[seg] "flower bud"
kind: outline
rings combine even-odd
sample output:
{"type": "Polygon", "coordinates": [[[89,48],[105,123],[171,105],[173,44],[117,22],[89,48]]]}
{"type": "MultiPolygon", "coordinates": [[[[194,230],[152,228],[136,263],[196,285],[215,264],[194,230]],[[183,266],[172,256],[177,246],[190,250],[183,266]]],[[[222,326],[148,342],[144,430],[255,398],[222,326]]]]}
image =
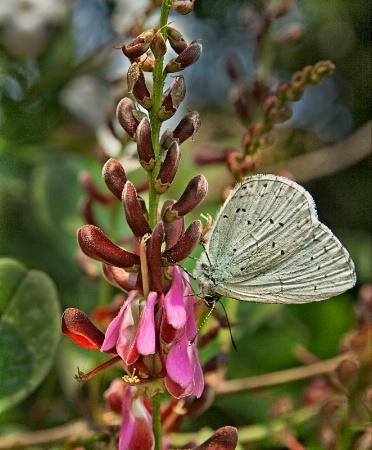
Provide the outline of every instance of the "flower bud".
{"type": "Polygon", "coordinates": [[[191,111],[184,116],[173,132],[172,138],[176,140],[181,144],[186,140],[191,137],[197,132],[200,127],[201,123],[201,119],[199,113],[196,111],[191,111]]]}
{"type": "Polygon", "coordinates": [[[102,172],[102,176],[105,183],[109,190],[121,201],[122,197],[122,192],[127,179],[124,169],[120,162],[112,158],[110,158],[103,167],[102,172]]]}
{"type": "Polygon", "coordinates": [[[146,30],[129,43],[128,46],[123,45],[121,48],[124,55],[131,59],[131,60],[139,57],[145,53],[150,48],[150,44],[153,38],[154,34],[154,30],[146,30]]]}
{"type": "Polygon", "coordinates": [[[167,151],[164,161],[161,164],[159,172],[155,180],[154,185],[156,191],[161,194],[167,191],[171,185],[176,175],[180,159],[180,152],[178,142],[174,141],[167,151]]]}
{"type": "Polygon", "coordinates": [[[173,141],[173,134],[170,128],[168,126],[164,131],[161,137],[160,142],[160,148],[165,149],[169,148],[173,141]]]}
{"type": "Polygon", "coordinates": [[[103,263],[102,267],[103,273],[106,279],[113,285],[127,292],[135,289],[137,280],[138,274],[133,272],[128,272],[127,270],[117,267],[104,264],[103,263]]]}
{"type": "Polygon", "coordinates": [[[293,24],[289,26],[281,33],[275,38],[275,42],[280,45],[291,45],[295,44],[303,37],[304,33],[304,28],[302,25],[298,24],[293,24]]]}
{"type": "Polygon", "coordinates": [[[238,434],[237,429],[231,426],[225,426],[218,429],[210,438],[200,445],[193,450],[197,450],[220,449],[229,450],[235,450],[237,446],[238,442],[238,434]]]}
{"type": "MultiPolygon", "coordinates": [[[[164,223],[165,233],[165,237],[166,249],[168,249],[177,243],[181,237],[184,233],[184,218],[170,223],[164,223]]],[[[173,199],[168,199],[164,202],[161,213],[161,217],[163,217],[165,210],[177,201],[173,199]]]]}
{"type": "Polygon", "coordinates": [[[198,60],[202,53],[202,45],[198,43],[192,43],[181,53],[180,53],[178,57],[171,59],[167,64],[165,68],[165,72],[170,73],[176,72],[182,70],[183,70],[193,64],[198,60]]]}
{"type": "Polygon", "coordinates": [[[189,225],[185,232],[179,240],[171,247],[165,250],[162,255],[162,260],[165,265],[171,265],[177,262],[183,261],[185,259],[190,255],[200,241],[201,237],[202,229],[202,225],[200,221],[196,220],[189,225]]]}
{"type": "Polygon", "coordinates": [[[138,63],[144,72],[153,72],[155,63],[154,60],[147,55],[142,55],[142,56],[133,60],[133,62],[134,62],[138,63]]]}
{"type": "Polygon", "coordinates": [[[172,0],[171,5],[172,9],[173,9],[178,13],[184,15],[188,14],[189,13],[193,10],[195,0],[172,0]]]}
{"type": "Polygon", "coordinates": [[[96,185],[91,174],[85,171],[82,171],[79,176],[80,181],[84,188],[91,198],[102,204],[108,205],[112,203],[113,198],[110,194],[106,194],[100,191],[96,185]]]}
{"type": "Polygon", "coordinates": [[[96,219],[95,216],[93,208],[93,202],[92,198],[85,198],[81,203],[79,208],[80,212],[86,223],[92,225],[96,225],[98,224],[96,219]]]}
{"type": "Polygon", "coordinates": [[[153,148],[151,136],[151,129],[149,121],[146,116],[140,123],[137,129],[137,150],[141,166],[148,172],[152,171],[156,164],[156,160],[153,148]]]}
{"type": "Polygon", "coordinates": [[[167,32],[168,40],[170,44],[174,51],[178,54],[182,53],[188,46],[181,33],[177,30],[176,29],[171,27],[167,27],[167,32]]]}
{"type": "Polygon", "coordinates": [[[216,163],[225,163],[228,155],[236,150],[235,147],[214,148],[212,147],[205,147],[203,148],[199,148],[194,159],[194,163],[201,165],[206,165],[216,163]]]}
{"type": "Polygon", "coordinates": [[[104,340],[105,335],[94,325],[86,315],[86,314],[79,310],[74,308],[69,308],[64,311],[62,318],[62,332],[67,335],[80,345],[86,348],[95,349],[100,349],[104,340]]]}
{"type": "Polygon", "coordinates": [[[100,228],[92,225],[85,225],[78,230],[78,242],[83,252],[91,258],[101,262],[134,271],[138,269],[140,262],[139,256],[135,254],[128,252],[114,244],[103,232],[100,228]]]}
{"type": "Polygon", "coordinates": [[[161,250],[162,244],[164,240],[164,224],[160,221],[156,225],[152,234],[148,248],[148,259],[151,277],[152,283],[152,290],[153,290],[160,294],[163,292],[162,273],[161,254],[161,250]]]}
{"type": "Polygon", "coordinates": [[[142,207],[140,202],[137,197],[137,193],[135,188],[133,184],[128,180],[124,187],[122,198],[123,203],[127,222],[137,240],[141,240],[141,238],[147,234],[151,234],[151,228],[146,219],[143,213],[142,207]]]}
{"type": "Polygon", "coordinates": [[[166,42],[163,37],[159,29],[155,34],[151,42],[150,46],[151,50],[155,57],[156,58],[160,58],[165,55],[165,54],[167,50],[166,42]]]}
{"type": "Polygon", "coordinates": [[[206,178],[202,175],[197,175],[189,182],[179,200],[171,206],[166,209],[163,218],[163,222],[171,222],[178,219],[191,211],[203,200],[207,193],[208,188],[208,184],[206,178]]]}
{"type": "Polygon", "coordinates": [[[118,103],[116,114],[119,122],[123,129],[127,132],[129,136],[133,139],[135,138],[135,134],[138,124],[133,115],[133,113],[136,109],[134,102],[129,98],[125,97],[118,103]]]}
{"type": "Polygon", "coordinates": [[[128,92],[133,94],[142,107],[150,109],[152,105],[152,100],[149,92],[147,88],[144,75],[141,66],[137,63],[132,63],[129,69],[127,74],[128,92]]]}
{"type": "Polygon", "coordinates": [[[161,106],[158,112],[158,115],[161,120],[164,121],[168,119],[174,115],[178,107],[183,100],[185,96],[186,90],[185,78],[181,75],[175,77],[172,83],[168,89],[164,94],[161,106]]]}

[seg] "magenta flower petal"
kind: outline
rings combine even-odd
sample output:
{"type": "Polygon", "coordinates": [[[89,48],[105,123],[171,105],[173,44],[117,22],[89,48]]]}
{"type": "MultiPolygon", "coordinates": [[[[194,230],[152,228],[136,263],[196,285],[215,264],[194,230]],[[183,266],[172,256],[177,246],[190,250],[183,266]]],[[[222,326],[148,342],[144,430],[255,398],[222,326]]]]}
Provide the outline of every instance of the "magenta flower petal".
{"type": "Polygon", "coordinates": [[[182,276],[179,268],[176,265],[173,269],[172,276],[173,278],[171,287],[166,295],[164,299],[164,305],[166,316],[167,323],[178,329],[182,328],[186,322],[186,313],[183,294],[183,289],[182,276]]]}
{"type": "Polygon", "coordinates": [[[125,311],[135,297],[138,291],[131,291],[128,296],[127,300],[125,301],[118,314],[108,327],[106,331],[105,338],[101,347],[101,351],[107,351],[112,348],[116,346],[118,341],[122,322],[123,320],[123,315],[125,311]]]}
{"type": "Polygon", "coordinates": [[[141,318],[139,324],[137,335],[137,347],[139,354],[145,355],[154,354],[156,350],[155,322],[154,308],[157,298],[157,292],[150,292],[148,296],[146,304],[142,312],[141,318]]]}
{"type": "Polygon", "coordinates": [[[125,393],[122,405],[122,422],[119,435],[119,450],[127,450],[132,439],[134,432],[136,423],[136,419],[132,413],[132,400],[131,389],[128,387],[125,392],[125,393]]]}
{"type": "Polygon", "coordinates": [[[193,380],[193,384],[194,384],[192,393],[198,398],[202,395],[204,388],[204,379],[202,370],[198,356],[198,350],[196,344],[188,345],[188,350],[191,363],[194,369],[193,380]]]}
{"type": "Polygon", "coordinates": [[[168,376],[175,382],[179,384],[183,388],[187,387],[192,381],[193,375],[193,369],[190,362],[188,352],[188,341],[185,335],[170,349],[166,358],[166,367],[168,376]]]}

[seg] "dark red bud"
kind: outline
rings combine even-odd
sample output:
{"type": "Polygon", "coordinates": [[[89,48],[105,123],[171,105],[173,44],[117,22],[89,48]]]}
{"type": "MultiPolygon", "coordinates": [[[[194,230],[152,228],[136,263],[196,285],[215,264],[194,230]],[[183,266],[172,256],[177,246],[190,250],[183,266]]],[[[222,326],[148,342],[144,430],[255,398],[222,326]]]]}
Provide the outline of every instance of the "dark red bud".
{"type": "Polygon", "coordinates": [[[138,269],[140,262],[139,256],[135,254],[128,252],[114,244],[103,232],[100,228],[92,225],[85,225],[78,230],[78,242],[83,252],[91,258],[101,262],[123,268],[130,269],[134,271],[138,269]]]}
{"type": "Polygon", "coordinates": [[[102,267],[104,275],[109,282],[114,285],[122,289],[127,292],[135,289],[137,280],[138,274],[133,272],[129,272],[121,268],[104,264],[103,263],[102,267]]]}
{"type": "Polygon", "coordinates": [[[62,316],[62,332],[71,338],[79,345],[85,348],[94,349],[100,349],[104,340],[105,335],[92,323],[86,314],[79,310],[74,308],[67,308],[62,316]]]}
{"type": "Polygon", "coordinates": [[[162,258],[165,265],[171,265],[177,262],[183,261],[185,259],[191,254],[200,241],[202,233],[202,225],[200,221],[196,220],[189,225],[185,232],[175,245],[164,251],[162,255],[162,258]]]}
{"type": "Polygon", "coordinates": [[[169,42],[174,51],[178,54],[182,53],[188,46],[181,33],[177,30],[171,27],[167,27],[167,34],[169,42]]]}
{"type": "Polygon", "coordinates": [[[202,45],[199,43],[192,43],[181,53],[180,53],[178,57],[171,59],[166,66],[165,69],[166,72],[171,73],[183,70],[193,64],[198,60],[202,53],[202,45]]]}
{"type": "Polygon", "coordinates": [[[226,426],[217,430],[209,439],[199,446],[194,448],[194,450],[209,450],[213,449],[218,450],[235,450],[238,442],[238,433],[236,428],[230,426],[226,426]]]}
{"type": "Polygon", "coordinates": [[[125,56],[132,60],[133,59],[138,58],[146,52],[150,48],[150,44],[153,38],[154,34],[154,30],[146,30],[129,43],[128,46],[123,45],[121,48],[125,56]]]}
{"type": "Polygon", "coordinates": [[[102,204],[112,204],[113,197],[100,191],[94,181],[92,176],[88,172],[84,171],[81,172],[79,177],[81,183],[86,191],[90,196],[92,198],[98,202],[102,204]]]}
{"type": "Polygon", "coordinates": [[[99,223],[96,220],[93,208],[93,200],[90,198],[85,198],[81,203],[79,209],[80,209],[80,213],[84,219],[87,224],[96,225],[99,223]]]}
{"type": "Polygon", "coordinates": [[[138,124],[133,115],[133,113],[136,109],[134,102],[130,98],[126,97],[119,102],[116,113],[119,123],[132,139],[134,139],[136,130],[138,126],[138,124]]]}
{"type": "Polygon", "coordinates": [[[195,163],[202,165],[206,165],[216,163],[225,163],[228,155],[233,152],[236,151],[236,147],[214,148],[209,147],[205,147],[197,150],[196,155],[194,159],[195,163]]]}
{"type": "Polygon", "coordinates": [[[202,175],[197,175],[189,182],[179,200],[174,204],[166,209],[163,219],[166,222],[171,222],[178,219],[191,211],[203,200],[207,193],[208,188],[208,184],[206,178],[202,175]]]}
{"type": "Polygon", "coordinates": [[[172,83],[168,89],[164,94],[161,106],[158,112],[158,115],[161,120],[164,121],[168,119],[174,115],[178,107],[183,100],[185,96],[186,92],[186,86],[184,77],[181,75],[175,77],[172,83]]]}
{"type": "Polygon", "coordinates": [[[148,118],[143,118],[139,125],[137,129],[137,151],[139,156],[139,160],[142,167],[148,172],[152,171],[155,166],[156,162],[155,156],[152,143],[151,134],[151,127],[148,118]]]}
{"type": "Polygon", "coordinates": [[[196,111],[191,111],[185,115],[175,129],[172,134],[173,135],[173,139],[177,140],[180,144],[189,138],[193,136],[197,132],[200,127],[201,123],[201,119],[199,113],[196,111]]]}
{"type": "Polygon", "coordinates": [[[165,54],[167,50],[166,42],[163,37],[159,29],[155,34],[151,42],[150,46],[151,50],[155,57],[156,58],[160,58],[165,55],[165,54]]]}
{"type": "Polygon", "coordinates": [[[151,234],[151,228],[146,219],[143,213],[141,203],[138,199],[136,190],[133,184],[128,180],[124,188],[122,198],[123,203],[127,222],[137,240],[141,240],[143,236],[147,234],[151,234]]]}
{"type": "Polygon", "coordinates": [[[193,10],[195,0],[172,0],[171,5],[172,9],[173,9],[178,13],[184,15],[188,14],[189,13],[193,10]]]}
{"type": "Polygon", "coordinates": [[[110,158],[103,167],[102,172],[102,176],[105,183],[108,189],[121,201],[122,197],[122,192],[127,179],[124,169],[120,162],[112,158],[110,158]]]}
{"type": "MultiPolygon", "coordinates": [[[[177,243],[183,234],[184,232],[184,218],[180,218],[182,219],[172,222],[168,223],[164,223],[165,231],[165,235],[166,249],[168,249],[177,243]]],[[[162,209],[161,217],[163,217],[165,210],[177,201],[173,199],[169,199],[164,202],[162,209]]]]}
{"type": "Polygon", "coordinates": [[[180,152],[178,142],[174,141],[167,151],[164,161],[162,161],[158,175],[154,183],[155,190],[160,194],[161,194],[167,191],[171,185],[176,175],[180,159],[180,152]]]}
{"type": "Polygon", "coordinates": [[[147,88],[145,79],[143,71],[139,63],[132,63],[128,70],[127,74],[128,92],[133,94],[134,96],[140,104],[142,106],[147,109],[150,109],[152,105],[152,100],[149,92],[147,88]]]}
{"type": "Polygon", "coordinates": [[[162,244],[164,240],[164,225],[161,221],[157,223],[152,234],[148,248],[148,260],[150,271],[152,283],[152,289],[160,294],[163,292],[162,273],[161,254],[161,250],[162,244]]]}

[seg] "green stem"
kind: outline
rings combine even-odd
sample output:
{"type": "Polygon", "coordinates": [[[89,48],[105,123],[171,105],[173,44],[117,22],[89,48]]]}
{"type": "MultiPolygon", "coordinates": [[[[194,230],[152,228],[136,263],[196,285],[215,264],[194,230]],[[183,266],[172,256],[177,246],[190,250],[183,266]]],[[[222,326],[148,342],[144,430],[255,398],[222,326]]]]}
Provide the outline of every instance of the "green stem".
{"type": "Polygon", "coordinates": [[[157,393],[151,397],[152,414],[152,418],[153,424],[152,422],[154,436],[155,438],[155,445],[154,450],[162,450],[162,437],[161,426],[160,403],[160,393],[157,393]]]}
{"type": "MultiPolygon", "coordinates": [[[[153,104],[149,114],[152,133],[152,142],[156,158],[156,165],[153,171],[149,173],[148,179],[149,183],[149,222],[151,227],[154,228],[157,222],[159,201],[160,195],[155,191],[154,182],[159,170],[161,154],[161,150],[159,145],[160,137],[161,121],[158,116],[158,112],[161,105],[165,76],[163,72],[164,57],[160,57],[155,59],[153,75],[153,104]]],[[[164,38],[166,38],[166,29],[164,28],[167,23],[170,7],[169,0],[163,0],[161,10],[159,25],[159,27],[164,38]]]]}

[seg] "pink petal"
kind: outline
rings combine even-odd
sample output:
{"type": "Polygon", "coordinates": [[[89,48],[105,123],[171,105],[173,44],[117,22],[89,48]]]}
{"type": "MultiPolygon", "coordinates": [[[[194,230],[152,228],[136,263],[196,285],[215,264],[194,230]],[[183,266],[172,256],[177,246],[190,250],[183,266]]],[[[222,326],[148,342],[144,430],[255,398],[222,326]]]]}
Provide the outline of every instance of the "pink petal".
{"type": "Polygon", "coordinates": [[[156,350],[155,322],[154,308],[157,298],[157,292],[150,292],[148,296],[146,304],[142,312],[141,317],[138,328],[137,335],[137,349],[140,354],[145,355],[154,354],[156,350]]]}
{"type": "Polygon", "coordinates": [[[166,367],[168,376],[182,387],[187,387],[191,383],[193,376],[193,369],[190,362],[188,352],[188,342],[185,334],[170,350],[167,355],[166,360],[166,367]]]}
{"type": "Polygon", "coordinates": [[[105,338],[101,347],[101,351],[107,351],[115,347],[118,341],[124,312],[136,296],[137,291],[131,291],[128,296],[127,300],[124,303],[115,319],[111,322],[106,331],[105,338]]]}
{"type": "Polygon", "coordinates": [[[188,346],[189,357],[194,370],[193,377],[193,393],[198,399],[202,395],[204,388],[204,379],[202,370],[198,356],[198,350],[196,345],[193,344],[188,346]]]}
{"type": "Polygon", "coordinates": [[[136,420],[132,413],[132,401],[131,388],[128,387],[126,390],[122,405],[122,421],[120,429],[119,438],[119,450],[127,450],[134,433],[136,422],[136,420]]]}
{"type": "Polygon", "coordinates": [[[175,328],[178,329],[182,328],[186,322],[186,315],[184,299],[183,294],[183,289],[182,276],[179,268],[176,265],[173,269],[172,276],[173,277],[171,287],[164,299],[164,304],[166,315],[167,322],[175,328]]]}

